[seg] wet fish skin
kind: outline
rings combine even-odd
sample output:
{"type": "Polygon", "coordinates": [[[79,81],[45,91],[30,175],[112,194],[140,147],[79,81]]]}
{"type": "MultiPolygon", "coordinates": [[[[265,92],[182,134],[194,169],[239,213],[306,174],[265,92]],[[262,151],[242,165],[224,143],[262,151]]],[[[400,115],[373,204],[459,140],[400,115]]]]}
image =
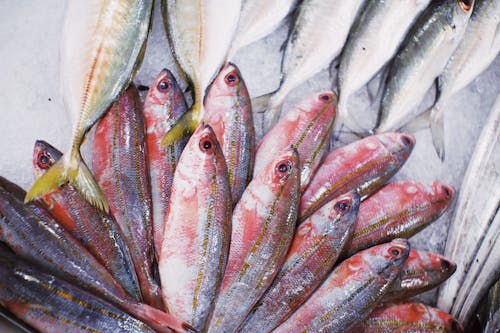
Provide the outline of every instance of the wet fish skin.
{"type": "Polygon", "coordinates": [[[52,191],[69,181],[91,204],[108,213],[109,207],[102,192],[80,154],[80,147],[88,131],[106,112],[110,106],[128,86],[141,62],[149,29],[153,0],[90,0],[88,1],[71,1],[67,7],[61,52],[61,82],[65,106],[71,115],[79,114],[75,123],[74,121],[70,150],[40,178],[35,182],[27,193],[25,201],[28,202],[52,191]]]}
{"type": "Polygon", "coordinates": [[[349,97],[367,83],[384,66],[391,60],[412,24],[420,13],[426,8],[431,0],[376,0],[367,2],[349,32],[349,36],[342,52],[338,73],[339,99],[339,117],[352,129],[357,129],[355,123],[351,123],[352,116],[347,108],[349,97]]]}
{"type": "Polygon", "coordinates": [[[253,178],[233,212],[231,242],[228,261],[221,288],[210,323],[208,332],[232,332],[236,330],[271,283],[281,267],[283,263],[292,240],[296,223],[299,192],[299,160],[298,153],[294,148],[289,148],[268,164],[264,170],[253,178]]]}
{"type": "Polygon", "coordinates": [[[464,36],[458,47],[449,60],[444,70],[438,78],[437,82],[438,86],[438,97],[434,105],[429,111],[431,129],[433,138],[433,142],[439,157],[443,160],[445,156],[444,145],[444,133],[443,114],[447,102],[452,96],[465,87],[491,64],[500,51],[500,33],[498,29],[500,22],[500,7],[497,1],[493,0],[476,0],[473,11],[467,26],[464,36]]]}
{"type": "Polygon", "coordinates": [[[467,326],[471,316],[481,298],[485,295],[489,287],[498,277],[500,273],[500,215],[497,210],[500,205],[500,180],[498,170],[500,170],[500,99],[498,97],[478,139],[462,182],[453,217],[449,228],[445,251],[444,255],[457,263],[457,269],[454,275],[444,284],[440,290],[437,303],[439,307],[455,316],[467,326]]]}
{"type": "Polygon", "coordinates": [[[361,205],[352,239],[346,247],[343,256],[345,258],[363,249],[389,241],[395,238],[409,238],[440,217],[452,203],[455,196],[455,190],[450,186],[436,181],[430,184],[409,180],[387,184],[374,194],[365,200],[361,205]]]}
{"type": "Polygon", "coordinates": [[[255,160],[254,174],[258,174],[276,155],[291,146],[294,146],[298,151],[301,164],[301,183],[300,190],[303,192],[319,166],[322,159],[329,149],[329,143],[335,118],[337,98],[333,92],[329,91],[319,93],[315,93],[301,101],[282,118],[263,138],[258,147],[255,160]]]}
{"type": "MultiPolygon", "coordinates": [[[[127,293],[137,301],[141,300],[141,296],[136,274],[128,248],[124,242],[122,233],[111,215],[103,213],[87,202],[71,184],[65,184],[56,190],[41,197],[41,199],[45,206],[63,228],[84,245],[95,258],[109,271],[118,283],[124,288],[127,293]]],[[[62,157],[62,153],[52,146],[44,141],[36,141],[33,156],[33,166],[35,178],[42,174],[62,157]]]]}
{"type": "Polygon", "coordinates": [[[171,203],[167,214],[159,263],[163,299],[171,314],[189,323],[199,331],[204,331],[215,301],[223,277],[228,255],[231,231],[231,201],[228,174],[224,156],[215,134],[209,125],[201,124],[191,137],[179,161],[172,188],[171,203]]]}
{"type": "Polygon", "coordinates": [[[246,187],[252,178],[255,158],[255,131],[249,94],[243,78],[236,65],[227,62],[223,67],[209,88],[205,100],[205,110],[204,121],[212,127],[223,150],[229,174],[229,178],[233,207],[237,203],[246,187]]]}
{"type": "Polygon", "coordinates": [[[385,294],[400,272],[410,250],[408,241],[403,239],[396,239],[389,243],[376,246],[358,253],[338,265],[325,281],[295,313],[286,321],[272,332],[278,333],[285,332],[291,333],[296,332],[328,332],[332,333],[348,331],[358,322],[367,317],[378,302],[385,294]]]}
{"type": "Polygon", "coordinates": [[[93,167],[94,174],[110,206],[110,210],[119,225],[131,254],[144,302],[158,308],[162,308],[161,294],[160,289],[153,276],[153,265],[154,255],[152,231],[152,210],[151,195],[147,165],[146,139],[144,118],[141,101],[136,87],[132,84],[100,121],[96,128],[94,139],[92,143],[93,167]]]}
{"type": "Polygon", "coordinates": [[[433,333],[443,332],[450,333],[463,333],[464,330],[461,324],[449,314],[439,309],[420,303],[409,303],[394,303],[381,305],[375,309],[365,321],[357,325],[349,333],[377,333],[410,332],[433,333]]]}
{"type": "Polygon", "coordinates": [[[432,2],[417,20],[405,38],[397,54],[391,64],[381,102],[377,123],[373,131],[379,133],[398,129],[420,113],[418,106],[435,80],[444,69],[448,61],[462,38],[474,5],[474,0],[447,0],[432,2]]]}
{"type": "Polygon", "coordinates": [[[264,106],[264,110],[253,110],[260,112],[265,111],[263,123],[265,127],[263,131],[265,133],[276,123],[280,116],[282,104],[289,93],[316,74],[327,67],[340,53],[348,36],[349,30],[359,10],[363,4],[365,0],[356,0],[337,2],[334,6],[330,0],[303,0],[297,10],[293,27],[287,41],[282,62],[281,75],[282,79],[278,90],[266,96],[258,103],[264,106]]]}
{"type": "Polygon", "coordinates": [[[151,197],[153,213],[153,234],[155,251],[157,258],[159,255],[163,232],[164,220],[169,203],[170,197],[170,193],[175,169],[183,149],[187,142],[187,138],[180,140],[171,146],[161,147],[160,144],[161,140],[168,130],[169,126],[179,119],[187,110],[187,106],[181,89],[172,73],[167,69],[163,69],[158,75],[151,86],[145,99],[143,109],[146,126],[146,139],[148,163],[150,175],[151,189],[151,197]]]}
{"type": "Polygon", "coordinates": [[[436,287],[448,279],[456,270],[456,264],[438,254],[416,250],[412,249],[399,276],[394,283],[390,290],[384,298],[384,302],[388,302],[407,299],[427,291],[436,287]]]}
{"type": "Polygon", "coordinates": [[[237,30],[228,53],[227,60],[231,61],[238,50],[268,35],[279,27],[285,19],[295,8],[299,1],[297,0],[285,0],[275,1],[259,0],[248,1],[243,1],[237,30]]]}
{"type": "Polygon", "coordinates": [[[343,248],[351,237],[360,202],[360,196],[353,191],[329,202],[300,225],[296,233],[284,264],[271,285],[253,309],[239,330],[241,332],[269,332],[288,318],[314,291],[326,277],[333,267],[343,248]]]}
{"type": "Polygon", "coordinates": [[[192,134],[202,120],[204,115],[203,99],[207,88],[222,66],[237,28],[241,7],[242,0],[174,0],[168,1],[162,0],[162,10],[164,23],[174,55],[178,63],[187,76],[193,91],[193,105],[170,129],[162,140],[162,145],[166,146],[172,144],[187,134],[192,134]]]}
{"type": "Polygon", "coordinates": [[[391,177],[395,174],[408,158],[415,143],[414,137],[408,134],[400,133],[387,133],[383,134],[370,136],[334,150],[327,155],[306,189],[301,196],[299,221],[302,221],[327,202],[339,195],[356,189],[363,199],[378,189],[391,177]]]}

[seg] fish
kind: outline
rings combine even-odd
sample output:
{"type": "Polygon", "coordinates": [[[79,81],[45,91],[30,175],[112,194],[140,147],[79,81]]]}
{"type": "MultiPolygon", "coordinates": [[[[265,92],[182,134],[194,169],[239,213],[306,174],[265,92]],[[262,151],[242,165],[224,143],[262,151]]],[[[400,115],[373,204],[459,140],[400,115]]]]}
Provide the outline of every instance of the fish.
{"type": "Polygon", "coordinates": [[[327,202],[340,195],[354,189],[364,198],[371,194],[379,188],[398,171],[408,158],[415,144],[413,135],[401,133],[385,133],[387,134],[369,136],[340,148],[335,149],[328,154],[312,178],[308,186],[302,194],[300,202],[299,221],[302,221],[327,202]]]}
{"type": "Polygon", "coordinates": [[[227,56],[227,60],[232,61],[236,53],[243,47],[263,38],[271,33],[279,27],[296,7],[299,2],[298,0],[284,0],[276,1],[258,0],[248,1],[243,1],[237,30],[227,56]]]}
{"type": "Polygon", "coordinates": [[[301,167],[301,174],[300,191],[303,192],[318,168],[323,158],[329,149],[329,144],[335,118],[336,112],[337,97],[333,92],[329,91],[319,93],[315,93],[307,97],[290,110],[287,113],[263,138],[258,147],[255,159],[254,175],[258,173],[274,158],[274,156],[290,146],[294,146],[298,150],[301,167]]]}
{"type": "Polygon", "coordinates": [[[356,326],[350,333],[390,333],[397,332],[401,333],[406,332],[433,333],[443,332],[450,333],[463,333],[465,328],[453,317],[449,314],[441,310],[421,303],[408,302],[406,303],[394,303],[381,305],[374,310],[366,320],[356,326]]]}
{"type": "Polygon", "coordinates": [[[237,66],[228,62],[223,67],[209,88],[205,100],[205,109],[204,122],[212,127],[223,150],[229,175],[232,204],[236,205],[246,187],[252,179],[256,150],[255,133],[250,97],[244,80],[237,66]]]}
{"type": "Polygon", "coordinates": [[[161,0],[163,19],[169,42],[177,62],[180,67],[186,75],[194,95],[193,104],[187,112],[176,122],[171,127],[160,143],[164,146],[171,145],[184,136],[192,134],[202,120],[204,113],[203,101],[206,89],[219,71],[224,62],[237,28],[241,10],[242,0],[191,0],[185,1],[175,0],[171,1],[161,0]]]}
{"type": "Polygon", "coordinates": [[[457,47],[464,34],[470,16],[474,6],[474,0],[446,0],[444,1],[433,1],[419,17],[406,36],[399,50],[390,65],[380,106],[376,125],[372,132],[379,133],[398,129],[420,113],[418,106],[435,80],[444,69],[449,59],[457,47]]]}
{"type": "Polygon", "coordinates": [[[437,302],[439,307],[457,317],[459,321],[467,325],[478,303],[486,293],[489,287],[500,276],[500,178],[499,174],[500,166],[500,97],[498,97],[489,115],[478,139],[463,179],[448,233],[444,255],[457,263],[457,269],[455,273],[440,289],[437,302]]]}
{"type": "MultiPolygon", "coordinates": [[[[59,224],[83,245],[112,275],[115,279],[126,291],[132,297],[138,302],[141,298],[139,285],[129,250],[125,243],[120,229],[111,215],[103,213],[87,202],[71,184],[65,184],[56,190],[41,197],[42,202],[51,214],[55,217],[59,224]]],[[[35,144],[33,155],[33,168],[36,177],[41,175],[62,157],[62,153],[46,142],[38,140],[35,144]]]]}
{"type": "Polygon", "coordinates": [[[275,329],[273,333],[316,332],[323,332],[338,333],[348,331],[358,322],[367,317],[387,291],[400,272],[409,253],[409,244],[407,240],[397,239],[389,243],[376,246],[358,253],[339,264],[323,283],[295,313],[286,321],[275,329]]]}
{"type": "Polygon", "coordinates": [[[399,276],[396,280],[388,293],[384,297],[383,301],[387,303],[393,301],[407,299],[432,289],[444,282],[456,271],[456,264],[444,257],[438,254],[412,249],[399,276]]]}
{"type": "Polygon", "coordinates": [[[497,56],[500,50],[500,33],[499,29],[500,19],[500,6],[496,0],[476,0],[472,14],[470,18],[463,38],[456,50],[451,57],[446,65],[445,69],[437,79],[437,84],[438,96],[432,108],[427,111],[425,115],[429,120],[434,146],[439,157],[444,160],[445,156],[444,143],[444,129],[443,114],[448,100],[455,94],[465,87],[490,65],[497,56]]]}
{"type": "Polygon", "coordinates": [[[331,201],[325,205],[299,226],[292,243],[285,262],[271,285],[253,309],[238,331],[243,332],[269,332],[285,320],[300,307],[328,275],[336,262],[343,248],[351,237],[360,202],[360,196],[355,192],[350,192],[331,201]]]}
{"type": "Polygon", "coordinates": [[[192,331],[191,327],[167,314],[155,309],[150,309],[149,316],[155,320],[142,322],[146,318],[136,313],[130,314],[101,298],[41,269],[37,266],[13,254],[0,243],[0,274],[3,278],[0,282],[0,304],[40,332],[80,332],[84,331],[99,332],[172,332],[170,328],[180,332],[192,331]]]}
{"type": "Polygon", "coordinates": [[[347,257],[363,249],[398,238],[409,238],[439,218],[450,206],[455,196],[455,191],[453,187],[436,181],[431,184],[408,180],[400,182],[390,183],[362,202],[357,219],[353,237],[344,251],[343,256],[347,257]]]}
{"type": "Polygon", "coordinates": [[[153,235],[156,257],[159,257],[160,252],[164,226],[164,221],[170,198],[170,194],[175,170],[182,151],[187,142],[187,138],[180,140],[171,146],[165,147],[161,147],[160,142],[168,130],[169,126],[179,119],[187,110],[186,102],[182,91],[173,74],[167,69],[163,69],[158,75],[148,91],[147,95],[144,100],[144,105],[143,109],[146,126],[146,138],[147,154],[151,187],[151,196],[153,215],[152,219],[153,227],[153,235]]]}
{"type": "Polygon", "coordinates": [[[153,275],[154,249],[152,231],[152,212],[151,193],[147,163],[146,133],[144,116],[141,102],[137,88],[132,84],[99,122],[96,127],[94,137],[90,147],[92,155],[92,164],[94,175],[110,206],[110,210],[121,230],[131,254],[144,302],[158,308],[163,308],[160,288],[153,275]]]}
{"type": "Polygon", "coordinates": [[[229,178],[224,156],[215,134],[210,126],[202,123],[191,137],[180,159],[176,170],[172,187],[171,201],[166,218],[159,264],[163,300],[171,314],[189,323],[199,331],[204,331],[223,277],[228,255],[231,232],[231,217],[232,207],[229,189],[229,178]]]}
{"type": "Polygon", "coordinates": [[[109,207],[99,186],[81,156],[80,147],[90,129],[107,111],[110,106],[128,86],[141,63],[149,30],[153,0],[92,0],[88,1],[70,1],[66,10],[61,51],[61,83],[65,108],[73,115],[79,114],[73,125],[73,133],[69,151],[33,184],[26,195],[25,202],[29,202],[50,192],[68,181],[91,203],[99,209],[108,212],[109,207]]]}
{"type": "Polygon", "coordinates": [[[299,5],[296,13],[293,27],[287,40],[282,61],[280,86],[275,92],[255,98],[252,102],[255,108],[254,112],[264,112],[263,133],[267,132],[276,123],[280,116],[283,103],[290,92],[327,67],[341,52],[349,32],[358,12],[365,1],[361,0],[342,1],[334,4],[327,0],[304,0],[299,5]]]}
{"type": "Polygon", "coordinates": [[[292,241],[296,223],[299,195],[299,186],[300,176],[298,151],[292,147],[284,152],[275,156],[274,160],[270,162],[262,172],[256,175],[250,183],[233,211],[231,240],[228,261],[221,287],[207,332],[232,332],[238,328],[252,308],[269,286],[283,264],[292,241]]]}
{"type": "Polygon", "coordinates": [[[412,24],[418,16],[429,4],[431,0],[376,0],[367,2],[352,27],[340,58],[338,76],[339,102],[339,116],[349,128],[359,130],[355,123],[351,123],[352,115],[349,114],[348,105],[349,97],[373,78],[379,70],[391,60],[412,24]]]}

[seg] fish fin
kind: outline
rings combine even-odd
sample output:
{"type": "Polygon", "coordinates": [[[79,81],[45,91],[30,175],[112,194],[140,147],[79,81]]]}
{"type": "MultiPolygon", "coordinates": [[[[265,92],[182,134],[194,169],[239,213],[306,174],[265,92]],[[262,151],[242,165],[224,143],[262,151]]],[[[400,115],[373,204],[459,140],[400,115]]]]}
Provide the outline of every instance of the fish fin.
{"type": "Polygon", "coordinates": [[[443,112],[438,103],[431,108],[429,117],[429,121],[432,137],[432,139],[435,150],[441,161],[444,161],[445,155],[444,130],[444,119],[443,112]]]}
{"type": "Polygon", "coordinates": [[[107,213],[109,212],[109,207],[99,186],[96,182],[92,174],[78,153],[77,157],[72,160],[62,158],[37,179],[26,195],[25,199],[25,203],[32,201],[42,196],[55,190],[60,186],[67,182],[74,186],[83,196],[87,201],[100,210],[107,213]]]}
{"type": "Polygon", "coordinates": [[[430,110],[428,110],[416,117],[405,125],[403,127],[405,132],[415,133],[416,132],[429,128],[430,120],[430,110]]]}
{"type": "Polygon", "coordinates": [[[252,109],[254,113],[261,114],[262,120],[262,126],[261,131],[263,135],[269,131],[276,123],[280,117],[281,113],[282,104],[274,105],[273,106],[272,99],[274,95],[275,97],[274,92],[268,94],[262,95],[252,99],[251,101],[252,109]]]}
{"type": "Polygon", "coordinates": [[[184,137],[193,134],[200,122],[199,115],[201,106],[199,101],[196,101],[192,108],[183,114],[177,121],[169,130],[161,140],[160,146],[164,147],[173,145],[184,137]]]}
{"type": "Polygon", "coordinates": [[[273,93],[267,93],[269,94],[262,95],[251,99],[251,103],[253,112],[256,113],[265,113],[268,108],[270,102],[271,96],[272,98],[273,93]]]}

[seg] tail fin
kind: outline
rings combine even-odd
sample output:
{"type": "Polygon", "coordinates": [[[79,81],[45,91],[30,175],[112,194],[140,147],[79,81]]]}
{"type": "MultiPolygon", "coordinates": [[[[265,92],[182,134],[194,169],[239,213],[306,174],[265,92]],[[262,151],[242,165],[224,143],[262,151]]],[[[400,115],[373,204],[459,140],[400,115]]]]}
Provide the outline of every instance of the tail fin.
{"type": "Polygon", "coordinates": [[[433,144],[437,154],[443,162],[445,157],[444,128],[444,119],[443,115],[444,113],[439,104],[435,104],[430,111],[430,126],[432,137],[433,144]]]}
{"type": "Polygon", "coordinates": [[[274,93],[271,93],[256,97],[251,100],[253,113],[262,114],[261,133],[262,137],[266,133],[276,124],[280,117],[281,113],[282,103],[275,104],[274,106],[271,99],[274,95],[274,93]]]}
{"type": "Polygon", "coordinates": [[[25,198],[25,203],[29,202],[55,190],[60,186],[67,182],[74,186],[83,196],[89,202],[98,209],[107,213],[109,212],[109,207],[99,186],[96,182],[92,174],[78,153],[76,158],[72,159],[61,158],[56,163],[37,179],[28,192],[25,198]]]}
{"type": "Polygon", "coordinates": [[[167,313],[145,304],[138,303],[136,304],[129,304],[125,306],[131,308],[131,312],[139,319],[144,321],[157,331],[162,333],[171,332],[171,330],[175,330],[175,332],[197,332],[197,330],[187,323],[167,313]]]}
{"type": "Polygon", "coordinates": [[[198,98],[191,108],[191,109],[184,113],[177,121],[169,130],[165,135],[162,140],[160,144],[163,147],[172,145],[183,138],[183,137],[191,135],[195,131],[199,124],[201,120],[200,113],[201,115],[201,102],[198,98]]]}

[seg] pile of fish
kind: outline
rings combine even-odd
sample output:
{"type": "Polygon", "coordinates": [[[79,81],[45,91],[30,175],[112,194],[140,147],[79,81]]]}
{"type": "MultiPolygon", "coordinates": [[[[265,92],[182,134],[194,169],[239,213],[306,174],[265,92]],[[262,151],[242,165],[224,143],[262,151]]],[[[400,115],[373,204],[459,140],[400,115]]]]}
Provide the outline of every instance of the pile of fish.
{"type": "MultiPolygon", "coordinates": [[[[493,60],[500,47],[495,29],[484,46],[493,56],[479,56],[481,65],[465,66],[460,57],[472,58],[480,47],[461,44],[462,36],[498,26],[499,12],[494,1],[453,0],[435,1],[349,1],[332,6],[330,1],[248,1],[234,0],[162,1],[165,26],[182,77],[192,92],[191,100],[169,69],[161,70],[143,100],[132,81],[144,53],[153,7],[153,0],[96,0],[68,3],[61,57],[61,78],[65,105],[75,122],[69,151],[64,154],[42,140],[35,143],[33,162],[36,181],[28,192],[0,176],[0,305],[35,329],[44,332],[189,332],[463,332],[463,326],[447,312],[408,299],[443,283],[458,269],[460,273],[442,305],[466,323],[483,295],[473,296],[498,280],[498,267],[480,272],[481,265],[498,266],[498,217],[498,187],[488,181],[494,176],[486,172],[477,191],[473,187],[461,193],[457,219],[470,225],[468,204],[476,192],[491,188],[493,198],[474,210],[478,214],[477,248],[457,265],[442,255],[411,249],[408,239],[437,219],[452,203],[456,190],[438,181],[428,184],[413,180],[388,182],[407,160],[416,142],[411,134],[393,132],[415,116],[415,108],[438,75],[442,94],[430,112],[437,150],[443,158],[442,109],[445,99],[469,82],[493,60]],[[294,9],[294,23],[284,50],[281,85],[277,91],[252,100],[237,65],[228,62],[238,49],[274,31],[294,9]],[[337,95],[330,90],[314,93],[281,114],[284,100],[296,88],[339,56],[339,121],[365,137],[341,147],[330,147],[337,111],[337,95]],[[380,117],[370,134],[358,125],[349,111],[347,98],[367,82],[393,57],[383,90],[380,117]],[[255,114],[264,114],[263,129],[254,128],[255,114]],[[388,37],[382,51],[373,34],[388,37]],[[460,284],[468,289],[457,295],[460,284]]],[[[498,173],[497,144],[477,151],[471,174],[482,168],[498,173]]],[[[498,141],[498,111],[481,139],[498,141]]],[[[446,253],[456,261],[458,248],[470,240],[461,232],[465,239],[451,240],[446,253]]]]}

